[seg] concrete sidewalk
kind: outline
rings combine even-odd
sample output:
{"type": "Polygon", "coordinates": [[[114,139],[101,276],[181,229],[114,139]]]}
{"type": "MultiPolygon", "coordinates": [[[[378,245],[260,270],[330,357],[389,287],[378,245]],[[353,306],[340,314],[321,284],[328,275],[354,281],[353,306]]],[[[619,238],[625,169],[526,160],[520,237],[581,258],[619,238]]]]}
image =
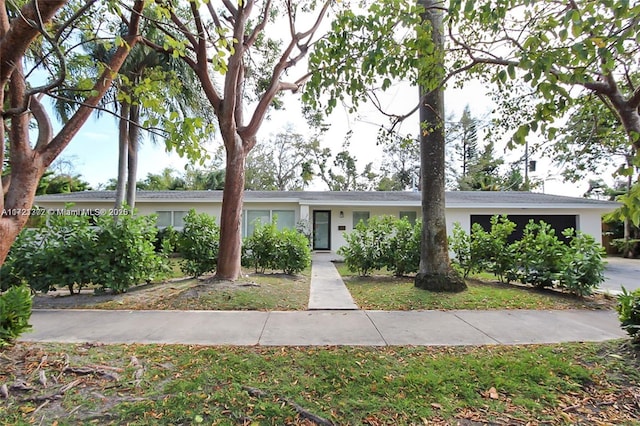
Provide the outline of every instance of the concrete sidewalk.
{"type": "Polygon", "coordinates": [[[31,319],[33,331],[23,335],[19,340],[35,342],[58,342],[75,343],[79,342],[165,344],[296,346],[350,345],[359,346],[414,345],[418,346],[439,345],[474,345],[548,343],[583,341],[600,341],[625,337],[625,333],[621,330],[614,311],[561,310],[557,311],[515,310],[481,311],[305,311],[279,312],[233,311],[119,311],[97,310],[34,310],[31,319]]]}
{"type": "Polygon", "coordinates": [[[97,310],[34,310],[31,319],[33,331],[22,336],[19,340],[36,342],[41,341],[75,343],[79,342],[165,344],[296,346],[347,345],[357,346],[414,345],[418,346],[552,343],[582,341],[600,341],[625,337],[614,311],[565,310],[551,311],[526,310],[392,311],[360,311],[356,305],[331,260],[335,255],[328,253],[315,253],[313,259],[309,311],[270,312],[254,311],[119,311],[97,310]]]}

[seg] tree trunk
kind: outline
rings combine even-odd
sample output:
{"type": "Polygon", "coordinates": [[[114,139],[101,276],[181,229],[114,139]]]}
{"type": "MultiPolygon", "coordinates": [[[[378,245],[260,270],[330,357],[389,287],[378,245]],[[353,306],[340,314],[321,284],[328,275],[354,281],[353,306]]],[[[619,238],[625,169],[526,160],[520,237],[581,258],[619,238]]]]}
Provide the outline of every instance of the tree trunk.
{"type": "Polygon", "coordinates": [[[217,279],[235,280],[240,276],[241,270],[241,221],[245,175],[244,167],[246,156],[245,150],[239,136],[235,136],[235,143],[227,144],[226,169],[220,225],[220,243],[216,275],[217,279]]]}
{"type": "Polygon", "coordinates": [[[128,155],[128,127],[129,105],[123,101],[120,113],[121,115],[119,121],[118,150],[118,172],[117,176],[115,200],[114,208],[117,209],[121,208],[124,202],[127,171],[128,155]]]}
{"type": "MultiPolygon", "coordinates": [[[[444,117],[444,92],[442,87],[428,92],[425,96],[421,96],[420,115],[421,128],[420,133],[421,156],[422,205],[423,226],[421,240],[421,254],[419,271],[415,279],[415,287],[432,291],[458,292],[467,289],[465,282],[451,267],[448,251],[448,246],[445,211],[445,150],[444,117]]],[[[432,39],[441,52],[443,48],[442,27],[442,12],[434,6],[442,6],[439,1],[419,0],[427,10],[426,17],[432,24],[432,39]]]]}
{"type": "Polygon", "coordinates": [[[139,128],[137,124],[140,118],[140,108],[138,104],[131,106],[128,128],[129,131],[128,136],[128,163],[127,190],[126,199],[128,207],[132,212],[135,207],[137,175],[139,139],[139,128]]]}

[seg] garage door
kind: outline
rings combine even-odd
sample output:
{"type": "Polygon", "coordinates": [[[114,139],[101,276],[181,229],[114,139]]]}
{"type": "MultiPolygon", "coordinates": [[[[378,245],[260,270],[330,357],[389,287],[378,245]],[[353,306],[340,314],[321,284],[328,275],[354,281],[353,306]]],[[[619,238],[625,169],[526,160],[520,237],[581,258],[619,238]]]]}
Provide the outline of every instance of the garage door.
{"type": "MultiPolygon", "coordinates": [[[[577,229],[577,215],[507,215],[508,219],[516,224],[516,228],[509,238],[509,243],[521,239],[524,228],[529,221],[532,220],[536,223],[543,221],[548,224],[554,229],[556,234],[561,240],[565,239],[562,235],[562,231],[568,228],[572,228],[577,229]]],[[[491,215],[471,215],[471,224],[478,223],[486,230],[490,230],[491,225],[490,224],[491,215]]]]}

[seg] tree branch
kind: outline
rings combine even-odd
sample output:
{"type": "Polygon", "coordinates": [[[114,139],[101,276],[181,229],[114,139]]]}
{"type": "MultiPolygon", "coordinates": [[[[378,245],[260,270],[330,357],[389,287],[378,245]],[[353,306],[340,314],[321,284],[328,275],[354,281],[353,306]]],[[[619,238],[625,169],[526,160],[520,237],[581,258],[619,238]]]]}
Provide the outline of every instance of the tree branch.
{"type": "Polygon", "coordinates": [[[224,5],[233,17],[237,19],[238,15],[238,10],[230,0],[222,0],[224,5]]]}
{"type": "Polygon", "coordinates": [[[627,102],[627,105],[631,108],[635,108],[637,109],[640,105],[640,87],[636,88],[632,95],[627,102]]]}
{"type": "Polygon", "coordinates": [[[35,147],[36,151],[42,150],[51,140],[53,136],[53,131],[50,119],[47,113],[37,97],[32,95],[30,98],[30,108],[33,116],[38,126],[38,136],[35,147]]]}
{"type": "Polygon", "coordinates": [[[292,40],[282,54],[277,64],[275,65],[269,85],[260,99],[256,107],[248,125],[240,130],[244,137],[254,136],[257,132],[265,116],[269,106],[279,91],[284,90],[291,90],[291,86],[281,82],[280,79],[285,70],[295,64],[295,62],[290,61],[289,57],[291,53],[301,40],[312,37],[324,18],[331,2],[326,1],[311,29],[305,32],[293,35],[292,40]]]}
{"type": "Polygon", "coordinates": [[[89,97],[74,114],[60,131],[45,148],[41,150],[44,166],[48,166],[62,151],[79,130],[93,112],[93,108],[98,104],[110,86],[127,57],[129,52],[141,38],[139,34],[139,27],[141,15],[145,0],[136,0],[132,12],[127,36],[125,38],[125,43],[117,49],[106,68],[96,82],[93,88],[95,95],[89,97]]]}
{"type": "Polygon", "coordinates": [[[267,2],[264,7],[263,14],[262,18],[260,22],[253,30],[250,36],[244,41],[245,49],[252,47],[256,40],[258,35],[263,31],[266,26],[268,18],[269,11],[271,7],[271,0],[267,0],[267,2]]]}
{"type": "Polygon", "coordinates": [[[24,56],[28,47],[40,33],[35,21],[40,20],[44,23],[49,22],[55,14],[66,2],[66,0],[35,0],[25,5],[20,11],[20,17],[13,20],[4,36],[0,42],[0,88],[4,86],[14,70],[16,65],[24,56]],[[37,10],[35,6],[36,1],[38,5],[37,10]]]}

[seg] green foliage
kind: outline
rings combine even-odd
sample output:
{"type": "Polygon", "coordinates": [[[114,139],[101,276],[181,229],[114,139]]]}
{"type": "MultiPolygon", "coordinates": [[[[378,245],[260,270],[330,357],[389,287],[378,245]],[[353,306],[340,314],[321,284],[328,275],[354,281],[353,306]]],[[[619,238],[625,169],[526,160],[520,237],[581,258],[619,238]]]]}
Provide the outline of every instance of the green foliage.
{"type": "Polygon", "coordinates": [[[71,293],[91,283],[94,277],[96,258],[96,231],[90,227],[89,216],[68,215],[49,215],[47,224],[43,224],[40,228],[32,230],[25,230],[21,233],[12,247],[7,260],[3,266],[0,276],[8,281],[3,286],[12,285],[27,284],[33,291],[46,292],[59,286],[66,286],[71,293]]]}
{"type": "Polygon", "coordinates": [[[178,248],[178,241],[181,233],[171,226],[168,226],[158,230],[154,246],[156,252],[161,252],[169,255],[177,252],[178,248]]]}
{"type": "Polygon", "coordinates": [[[392,221],[391,225],[392,229],[387,239],[387,246],[386,255],[383,261],[386,268],[398,277],[417,272],[419,268],[420,258],[421,233],[422,225],[421,221],[417,221],[413,226],[406,218],[400,218],[392,221]]]}
{"type": "Polygon", "coordinates": [[[640,289],[634,291],[630,293],[623,286],[622,290],[623,290],[622,294],[618,296],[618,304],[616,308],[621,322],[621,326],[633,339],[635,343],[640,343],[640,289]]]}
{"type": "Polygon", "coordinates": [[[220,230],[215,218],[205,213],[197,213],[192,208],[184,219],[184,228],[178,240],[178,250],[184,259],[181,265],[181,269],[187,274],[197,277],[216,269],[219,250],[219,240],[220,230]]]}
{"type": "Polygon", "coordinates": [[[562,243],[548,224],[541,222],[537,224],[531,221],[526,225],[522,239],[511,244],[507,243],[509,237],[515,229],[515,224],[503,216],[492,216],[491,221],[491,231],[486,231],[478,224],[473,224],[471,234],[467,234],[459,224],[455,223],[450,241],[450,246],[455,255],[453,261],[462,271],[466,278],[471,272],[491,272],[502,281],[518,280],[525,284],[529,284],[539,287],[556,286],[578,296],[588,296],[604,279],[603,249],[591,236],[569,229],[563,230],[563,235],[569,239],[569,244],[562,243]]]}
{"type": "Polygon", "coordinates": [[[562,265],[559,286],[576,295],[581,296],[591,295],[597,286],[604,281],[604,274],[605,264],[603,257],[605,249],[595,242],[594,238],[579,231],[577,233],[570,228],[563,231],[563,235],[571,239],[569,246],[562,259],[562,265]]]}
{"type": "Polygon", "coordinates": [[[31,315],[32,298],[30,290],[27,286],[22,285],[9,288],[6,292],[0,293],[0,348],[8,346],[18,337],[24,332],[31,328],[28,322],[31,315]]]}
{"type": "Polygon", "coordinates": [[[635,183],[629,192],[621,195],[617,197],[617,201],[621,202],[623,205],[621,206],[613,212],[605,216],[605,221],[611,221],[629,219],[634,226],[640,227],[640,183],[635,183]]]}
{"type": "Polygon", "coordinates": [[[306,85],[303,100],[315,108],[323,107],[328,113],[341,102],[350,101],[350,109],[354,110],[367,99],[366,91],[375,86],[385,90],[390,88],[393,80],[408,80],[415,84],[420,84],[427,88],[435,88],[440,82],[436,76],[442,75],[442,56],[436,52],[430,37],[431,29],[429,24],[425,25],[421,16],[424,9],[413,1],[389,0],[372,2],[367,10],[359,11],[348,8],[344,8],[338,12],[327,35],[317,42],[309,58],[311,77],[306,85]],[[322,94],[326,94],[330,97],[325,105],[321,105],[322,94]]]}
{"type": "Polygon", "coordinates": [[[567,247],[559,240],[551,226],[543,222],[537,224],[531,221],[525,227],[522,239],[514,243],[514,252],[516,256],[516,265],[511,276],[519,280],[523,283],[528,283],[538,287],[548,287],[553,285],[554,281],[559,279],[563,264],[562,260],[567,251],[567,247]]]}
{"type": "Polygon", "coordinates": [[[392,233],[394,217],[388,216],[373,216],[367,223],[360,221],[352,232],[344,234],[346,244],[338,249],[337,253],[344,258],[345,263],[349,269],[363,276],[369,275],[372,271],[383,268],[386,264],[387,251],[388,245],[388,236],[392,233]]]}
{"type": "Polygon", "coordinates": [[[14,242],[4,263],[0,268],[0,291],[4,291],[11,287],[25,284],[35,291],[42,291],[46,292],[50,289],[50,285],[45,278],[46,270],[46,263],[44,257],[44,242],[39,236],[38,232],[34,230],[25,229],[18,236],[14,242]]]}
{"type": "Polygon", "coordinates": [[[276,224],[278,217],[274,217],[273,222],[266,224],[256,223],[254,233],[245,239],[243,246],[243,264],[254,268],[256,272],[264,273],[267,269],[280,270],[289,275],[299,273],[311,264],[311,252],[308,238],[298,230],[286,229],[278,230],[276,224]]]}
{"type": "Polygon", "coordinates": [[[254,268],[256,272],[264,273],[266,269],[274,269],[277,260],[278,232],[276,224],[276,218],[270,223],[262,223],[258,220],[255,224],[253,234],[246,238],[243,245],[243,263],[254,268]]]}
{"type": "Polygon", "coordinates": [[[360,221],[351,233],[344,234],[346,244],[339,249],[337,253],[343,257],[348,268],[362,276],[369,275],[372,271],[385,268],[397,276],[401,276],[418,271],[420,259],[420,245],[422,224],[419,220],[414,226],[405,218],[399,219],[389,215],[385,216],[375,216],[369,219],[367,223],[360,221]]]}
{"type": "MultiPolygon", "coordinates": [[[[469,274],[476,269],[472,263],[471,252],[471,234],[466,233],[459,222],[455,222],[452,230],[452,234],[449,238],[449,248],[454,254],[452,261],[453,266],[459,269],[464,278],[467,278],[469,274]]],[[[474,233],[474,229],[472,227],[472,234],[474,233]]]]}
{"type": "Polygon", "coordinates": [[[157,231],[154,216],[142,216],[124,215],[122,216],[101,216],[97,218],[96,224],[99,229],[95,247],[96,262],[93,283],[112,290],[117,293],[125,292],[129,287],[145,282],[149,282],[157,275],[165,270],[166,265],[165,258],[155,253],[154,247],[157,231]]]}
{"type": "Polygon", "coordinates": [[[507,219],[506,216],[496,216],[491,217],[491,228],[489,232],[485,231],[479,224],[473,224],[471,235],[469,239],[469,255],[468,264],[466,269],[470,272],[475,272],[486,271],[494,273],[501,281],[505,280],[508,271],[512,270],[514,263],[513,249],[507,242],[510,235],[515,229],[515,224],[507,219]]]}
{"type": "Polygon", "coordinates": [[[298,231],[291,229],[284,229],[279,232],[278,238],[276,269],[282,269],[285,274],[292,275],[300,272],[311,265],[311,251],[306,237],[298,231]]]}

